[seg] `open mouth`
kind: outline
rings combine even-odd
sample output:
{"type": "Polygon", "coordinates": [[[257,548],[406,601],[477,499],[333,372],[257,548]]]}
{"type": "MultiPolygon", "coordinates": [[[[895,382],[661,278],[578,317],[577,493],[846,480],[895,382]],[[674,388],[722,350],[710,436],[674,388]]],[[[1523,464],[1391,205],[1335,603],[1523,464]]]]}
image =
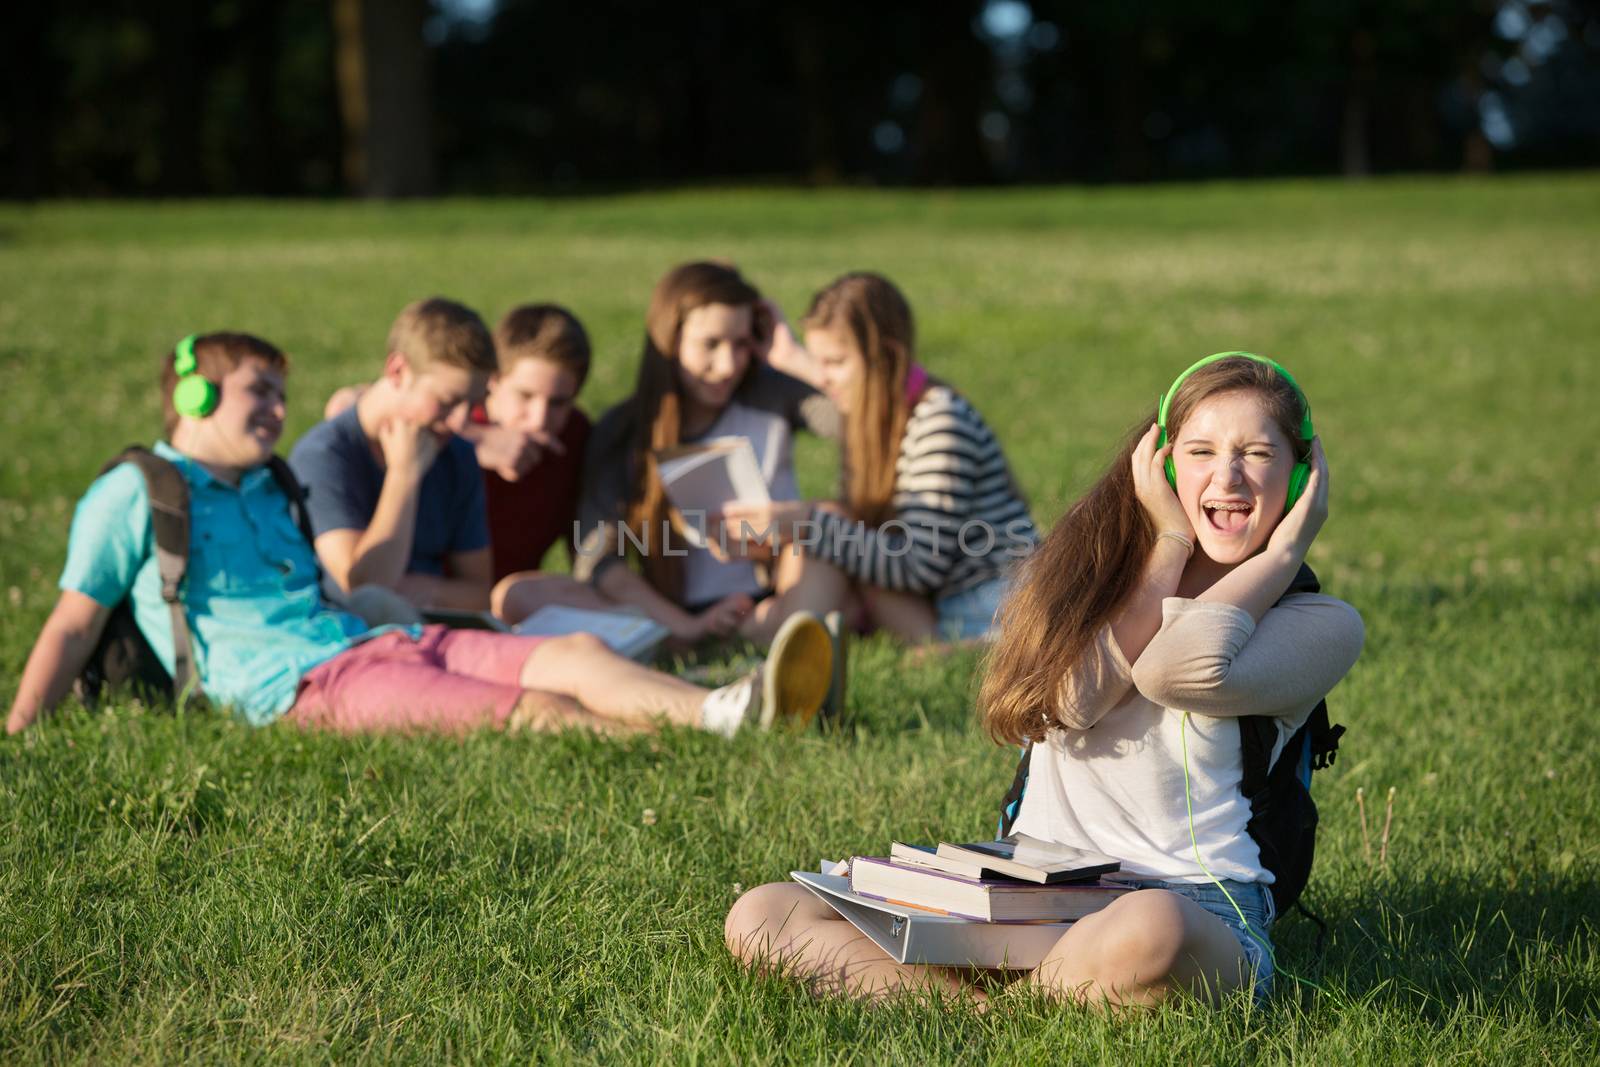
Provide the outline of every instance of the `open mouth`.
{"type": "Polygon", "coordinates": [[[1236,533],[1244,529],[1253,510],[1253,504],[1243,501],[1207,501],[1201,505],[1212,528],[1220,533],[1229,534],[1236,533]]]}

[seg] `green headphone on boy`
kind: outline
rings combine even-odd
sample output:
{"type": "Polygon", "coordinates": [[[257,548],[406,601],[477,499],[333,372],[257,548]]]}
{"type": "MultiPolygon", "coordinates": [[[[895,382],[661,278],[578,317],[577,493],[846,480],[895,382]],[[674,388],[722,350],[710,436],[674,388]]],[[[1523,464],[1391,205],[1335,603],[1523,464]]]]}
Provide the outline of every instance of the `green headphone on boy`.
{"type": "Polygon", "coordinates": [[[173,405],[177,414],[197,418],[204,418],[216,410],[220,397],[217,385],[199,373],[195,347],[199,334],[190,334],[181,340],[175,350],[174,367],[178,380],[173,391],[173,405]]]}
{"type": "MultiPolygon", "coordinates": [[[[1196,362],[1178,376],[1162,399],[1158,408],[1159,448],[1168,444],[1167,417],[1170,405],[1182,384],[1194,373],[1209,364],[1229,358],[1245,358],[1272,368],[1291,386],[1300,400],[1304,413],[1300,431],[1301,439],[1309,443],[1314,436],[1309,401],[1291,374],[1275,360],[1244,351],[1229,351],[1210,355],[1196,362]]],[[[1299,460],[1291,472],[1285,504],[1286,513],[1293,506],[1303,492],[1309,480],[1310,466],[1308,460],[1299,460]]],[[[1173,489],[1177,488],[1175,467],[1171,454],[1165,460],[1165,471],[1173,489]]]]}

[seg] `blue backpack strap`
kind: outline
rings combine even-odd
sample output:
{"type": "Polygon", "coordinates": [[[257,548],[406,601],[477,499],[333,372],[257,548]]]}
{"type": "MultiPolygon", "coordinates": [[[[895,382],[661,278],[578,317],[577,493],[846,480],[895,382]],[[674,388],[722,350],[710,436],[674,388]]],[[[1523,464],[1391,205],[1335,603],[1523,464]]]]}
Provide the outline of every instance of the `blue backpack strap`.
{"type": "MultiPolygon", "coordinates": [[[[1311,872],[1318,812],[1310,793],[1311,771],[1332,762],[1344,727],[1330,727],[1326,702],[1320,700],[1305,723],[1287,739],[1276,762],[1272,758],[1278,739],[1278,720],[1268,716],[1239,717],[1242,767],[1241,791],[1252,812],[1245,831],[1257,842],[1262,864],[1277,878],[1271,889],[1279,915],[1295,903],[1311,872]]],[[[1320,592],[1320,583],[1310,568],[1303,564],[1285,594],[1320,592]]]]}
{"type": "Polygon", "coordinates": [[[1003,838],[1009,835],[1020,811],[1020,805],[1028,781],[1033,742],[1022,747],[1018,764],[1011,784],[1003,799],[997,829],[997,838],[1003,838]]]}

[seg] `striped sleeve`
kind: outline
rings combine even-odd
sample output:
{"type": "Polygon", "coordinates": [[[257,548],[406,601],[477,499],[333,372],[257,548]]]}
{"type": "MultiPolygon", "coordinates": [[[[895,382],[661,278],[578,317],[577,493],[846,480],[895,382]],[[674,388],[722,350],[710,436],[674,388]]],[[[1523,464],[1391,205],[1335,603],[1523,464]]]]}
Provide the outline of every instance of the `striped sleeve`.
{"type": "Polygon", "coordinates": [[[1017,500],[999,444],[973,408],[947,388],[937,388],[924,397],[908,422],[899,457],[894,500],[895,518],[872,530],[857,521],[822,512],[812,512],[817,536],[809,553],[835,564],[855,580],[888,589],[929,596],[951,585],[959,570],[971,569],[974,543],[981,547],[992,531],[1001,531],[1019,515],[1026,517],[1026,507],[1017,500]]]}

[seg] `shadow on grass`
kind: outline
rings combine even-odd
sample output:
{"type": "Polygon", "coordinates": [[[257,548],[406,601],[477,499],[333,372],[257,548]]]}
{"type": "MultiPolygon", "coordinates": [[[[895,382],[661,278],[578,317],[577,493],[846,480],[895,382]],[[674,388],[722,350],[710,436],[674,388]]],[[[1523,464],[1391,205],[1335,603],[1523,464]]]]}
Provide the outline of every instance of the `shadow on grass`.
{"type": "Polygon", "coordinates": [[[1535,1012],[1541,1019],[1573,1021],[1600,1012],[1600,960],[1596,950],[1594,917],[1600,902],[1600,891],[1592,880],[1571,878],[1497,889],[1461,879],[1374,884],[1357,899],[1318,906],[1330,930],[1324,951],[1318,955],[1316,926],[1293,912],[1273,928],[1281,970],[1360,1000],[1398,1007],[1440,1025],[1465,1006],[1479,1013],[1535,1012]]]}

